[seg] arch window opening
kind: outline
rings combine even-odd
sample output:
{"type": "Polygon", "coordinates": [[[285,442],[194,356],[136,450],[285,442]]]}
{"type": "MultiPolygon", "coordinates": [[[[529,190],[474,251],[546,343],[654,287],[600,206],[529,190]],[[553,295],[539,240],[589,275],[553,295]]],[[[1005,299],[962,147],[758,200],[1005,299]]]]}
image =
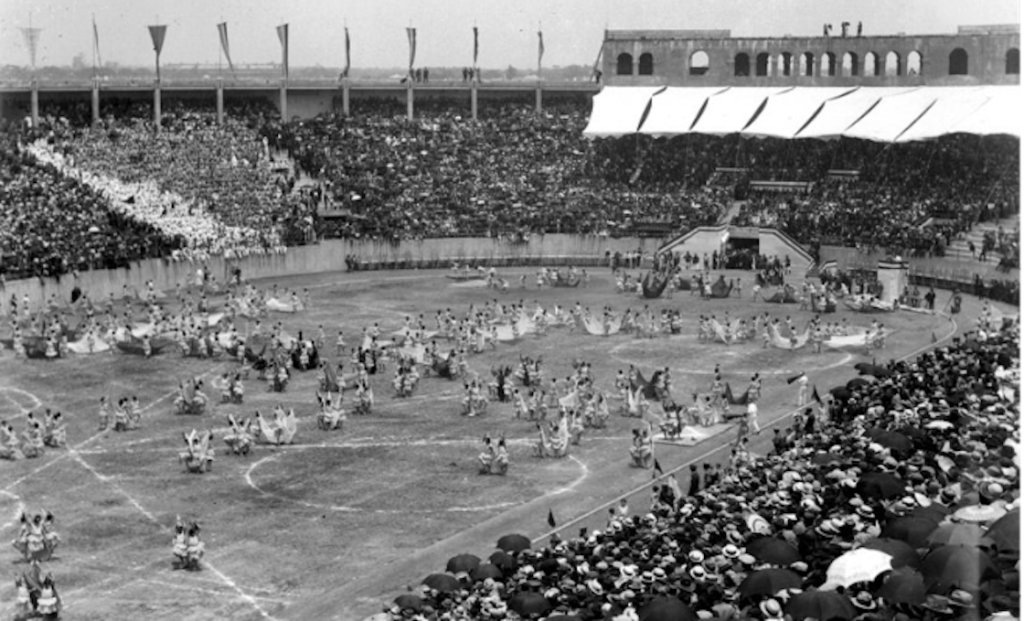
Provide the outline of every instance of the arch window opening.
{"type": "Polygon", "coordinates": [[[706,74],[709,69],[709,57],[707,53],[701,50],[699,50],[690,55],[689,75],[694,76],[701,76],[706,74]]]}
{"type": "Polygon", "coordinates": [[[633,62],[632,55],[628,53],[620,53],[617,58],[617,75],[632,75],[633,71],[633,62]]]}

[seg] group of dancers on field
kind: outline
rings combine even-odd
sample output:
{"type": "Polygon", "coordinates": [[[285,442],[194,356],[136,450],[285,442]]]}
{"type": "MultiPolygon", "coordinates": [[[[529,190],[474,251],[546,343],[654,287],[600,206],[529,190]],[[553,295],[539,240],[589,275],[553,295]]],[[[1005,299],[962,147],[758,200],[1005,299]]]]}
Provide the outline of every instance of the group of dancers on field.
{"type": "Polygon", "coordinates": [[[36,458],[42,456],[47,448],[62,448],[66,446],[66,428],[63,416],[59,411],[53,412],[50,408],[46,408],[40,419],[31,411],[26,414],[25,428],[20,435],[9,421],[0,421],[0,458],[14,461],[29,458],[36,458]]]}
{"type": "Polygon", "coordinates": [[[21,554],[27,568],[15,576],[15,611],[18,619],[36,616],[46,618],[57,618],[63,606],[51,572],[43,573],[42,563],[52,560],[55,552],[62,540],[54,527],[55,518],[48,510],[32,514],[23,511],[20,517],[20,525],[17,538],[12,541],[12,546],[21,554]]]}

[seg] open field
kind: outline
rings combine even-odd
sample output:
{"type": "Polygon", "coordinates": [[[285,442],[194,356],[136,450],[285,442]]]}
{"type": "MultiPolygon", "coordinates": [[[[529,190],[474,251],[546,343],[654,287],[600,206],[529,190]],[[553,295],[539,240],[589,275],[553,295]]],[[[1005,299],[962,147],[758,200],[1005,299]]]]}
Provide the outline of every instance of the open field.
{"type": "MultiPolygon", "coordinates": [[[[54,361],[18,361],[7,351],[0,353],[0,415],[21,430],[26,412],[48,406],[68,417],[69,450],[50,450],[40,459],[0,463],[0,537],[12,539],[21,507],[52,510],[64,543],[46,569],[53,572],[69,619],[360,619],[459,552],[489,553],[497,536],[509,532],[543,536],[549,509],[561,525],[650,480],[650,473],[628,467],[629,431],[638,421],[614,416],[606,430],[586,434],[567,460],[539,460],[529,455],[536,433],[533,423],[513,419],[511,404],[492,404],[484,418],[460,417],[461,383],[432,377],[423,380],[412,399],[392,399],[391,369],[372,378],[378,403],[370,417],[350,417],[343,431],[323,432],[316,428],[315,372],[295,373],[285,394],[270,393],[257,379],[247,380],[244,405],[214,405],[203,419],[174,415],[172,404],[178,380],[194,374],[209,379],[237,366],[228,359],[199,360],[166,353],[153,359],[107,354],[54,361]],[[268,412],[278,403],[294,408],[301,421],[294,447],[257,447],[249,457],[233,457],[220,450],[228,413],[268,412]],[[175,515],[200,519],[208,553],[203,572],[172,571],[170,546],[175,515]],[[177,462],[182,432],[194,427],[215,428],[219,455],[210,474],[188,475],[177,462]],[[98,398],[137,394],[145,409],[141,430],[125,433],[97,432],[98,398]],[[508,477],[479,477],[475,461],[485,433],[509,438],[512,467],[508,477]]],[[[743,389],[754,371],[766,377],[759,415],[763,425],[786,418],[795,406],[795,389],[785,378],[804,370],[822,392],[854,376],[854,363],[872,359],[859,352],[764,350],[759,342],[731,346],[697,342],[697,314],[709,312],[747,317],[767,311],[776,316],[793,315],[802,326],[812,313],[739,298],[705,301],[685,293],[652,302],[618,294],[605,269],[584,289],[516,289],[502,295],[473,284],[456,284],[440,272],[326,273],[261,282],[312,291],[313,308],[295,315],[273,314],[290,334],[315,335],[319,324],[327,329],[330,359],[339,326],[352,345],[363,327],[379,322],[384,334],[402,327],[404,315],[423,313],[431,329],[435,310],[448,307],[459,314],[496,296],[545,305],[613,306],[616,311],[645,305],[683,309],[688,321],[684,335],[641,341],[629,335],[597,337],[558,328],[470,357],[471,368],[487,378],[492,364],[514,364],[520,354],[543,355],[549,375],[568,376],[574,358],[591,362],[600,388],[612,394],[615,372],[635,363],[645,374],[668,365],[677,401],[709,388],[716,363],[735,390],[743,389]]],[[[964,313],[953,318],[901,312],[879,317],[894,332],[878,360],[904,356],[967,328],[981,305],[966,297],[964,313]]],[[[728,432],[691,448],[658,448],[658,459],[666,471],[695,459],[722,459],[728,432]]],[[[0,584],[0,617],[6,617],[15,593],[10,581],[0,584]]],[[[10,576],[21,568],[17,552],[8,546],[0,559],[10,576]]],[[[852,325],[866,327],[873,317],[842,310],[828,321],[847,317],[852,325]]],[[[604,526],[601,513],[570,528],[604,526]]],[[[647,495],[638,491],[630,503],[642,509],[647,495]]],[[[770,431],[753,443],[763,452],[770,431]]],[[[947,301],[948,292],[939,292],[938,308],[947,301]]],[[[213,402],[220,391],[206,388],[213,402]]]]}

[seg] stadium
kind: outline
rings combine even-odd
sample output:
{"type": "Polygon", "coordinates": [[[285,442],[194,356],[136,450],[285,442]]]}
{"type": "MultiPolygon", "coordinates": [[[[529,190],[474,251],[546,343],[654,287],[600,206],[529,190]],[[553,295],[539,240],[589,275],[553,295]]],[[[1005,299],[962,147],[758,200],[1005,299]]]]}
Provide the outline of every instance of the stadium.
{"type": "MultiPolygon", "coordinates": [[[[19,619],[734,620],[1018,619],[1020,612],[1019,296],[1020,148],[1019,26],[963,26],[955,34],[862,36],[856,24],[815,37],[735,37],[727,30],[606,30],[590,82],[449,80],[416,67],[413,29],[408,76],[392,81],[290,78],[287,25],[283,27],[281,74],[199,81],[167,74],[152,81],[11,79],[0,86],[0,514],[11,578],[0,583],[0,616],[19,619]]],[[[158,70],[164,33],[151,27],[158,70]]]]}

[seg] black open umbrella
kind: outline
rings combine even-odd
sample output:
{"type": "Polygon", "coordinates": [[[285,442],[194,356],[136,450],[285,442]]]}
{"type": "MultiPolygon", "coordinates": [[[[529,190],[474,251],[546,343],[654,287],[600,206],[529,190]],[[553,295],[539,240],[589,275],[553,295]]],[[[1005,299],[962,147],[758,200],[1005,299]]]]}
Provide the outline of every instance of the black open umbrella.
{"type": "Polygon", "coordinates": [[[402,594],[395,598],[394,603],[401,609],[410,609],[418,613],[422,609],[423,601],[420,597],[412,594],[402,594]]]}
{"type": "Polygon", "coordinates": [[[890,538],[876,538],[866,542],[862,547],[877,550],[883,552],[892,556],[892,564],[893,568],[900,568],[906,566],[914,568],[919,568],[921,559],[916,550],[906,542],[902,540],[890,538]]]}
{"type": "Polygon", "coordinates": [[[786,613],[794,619],[803,619],[810,618],[831,621],[835,619],[842,619],[846,620],[853,619],[857,614],[856,609],[847,597],[834,591],[808,590],[796,595],[789,600],[785,607],[786,613]]]}
{"type": "Polygon", "coordinates": [[[453,575],[441,573],[436,573],[430,575],[423,580],[423,584],[432,589],[446,593],[458,590],[461,586],[458,580],[453,575]]]}
{"type": "Polygon", "coordinates": [[[697,621],[698,617],[688,606],[676,597],[658,596],[639,609],[638,615],[640,621],[697,621]]]}
{"type": "Polygon", "coordinates": [[[879,445],[902,453],[906,453],[913,450],[913,443],[909,437],[902,433],[895,431],[874,428],[867,431],[866,435],[879,445]]]}
{"type": "Polygon", "coordinates": [[[916,605],[925,602],[927,595],[927,591],[923,576],[917,571],[910,567],[902,567],[895,570],[886,578],[884,584],[874,593],[891,605],[901,603],[916,605]]]}
{"type": "Polygon", "coordinates": [[[749,542],[746,547],[746,551],[757,559],[774,565],[787,566],[803,559],[799,551],[786,541],[775,537],[764,536],[749,542]]]}
{"type": "Polygon", "coordinates": [[[927,546],[927,538],[938,526],[938,521],[923,517],[902,517],[889,521],[882,530],[881,535],[883,537],[901,540],[906,542],[915,549],[927,546]]]}
{"type": "Polygon", "coordinates": [[[870,472],[861,476],[856,485],[856,491],[866,498],[874,498],[887,499],[904,494],[905,482],[895,475],[885,472],[870,472]]]}
{"type": "Polygon", "coordinates": [[[894,373],[886,367],[864,362],[853,365],[860,375],[867,375],[881,378],[890,376],[894,373]]]}
{"type": "Polygon", "coordinates": [[[446,566],[446,571],[453,574],[457,574],[461,572],[469,573],[481,564],[481,559],[475,555],[469,554],[459,554],[449,559],[446,566]]]}
{"type": "Polygon", "coordinates": [[[784,589],[801,587],[802,581],[799,575],[789,569],[773,568],[768,568],[751,573],[739,584],[738,591],[742,597],[763,596],[771,596],[784,589]]]}
{"type": "Polygon", "coordinates": [[[475,582],[480,582],[490,578],[496,580],[502,580],[504,576],[504,572],[497,566],[491,563],[483,563],[474,568],[470,573],[471,579],[475,582]]]}
{"type": "Polygon", "coordinates": [[[529,539],[523,535],[519,534],[508,534],[500,538],[497,542],[497,548],[514,555],[520,552],[531,548],[531,543],[529,539]]]}
{"type": "Polygon", "coordinates": [[[533,592],[521,592],[512,596],[508,601],[508,607],[523,617],[528,617],[531,615],[542,615],[548,612],[551,608],[550,602],[539,593],[533,592]]]}
{"type": "Polygon", "coordinates": [[[999,518],[986,532],[986,537],[992,540],[1000,551],[1014,551],[1019,552],[1021,545],[1020,524],[1021,518],[1019,510],[1014,510],[999,518]]]}
{"type": "Polygon", "coordinates": [[[518,566],[516,559],[505,551],[499,550],[491,554],[489,558],[489,562],[497,567],[507,574],[514,572],[518,566]]]}
{"type": "Polygon", "coordinates": [[[981,584],[989,577],[998,577],[999,573],[988,554],[977,548],[954,545],[947,545],[935,549],[922,560],[921,572],[929,589],[935,592],[944,592],[950,589],[958,588],[972,592],[976,592],[981,584]]]}

